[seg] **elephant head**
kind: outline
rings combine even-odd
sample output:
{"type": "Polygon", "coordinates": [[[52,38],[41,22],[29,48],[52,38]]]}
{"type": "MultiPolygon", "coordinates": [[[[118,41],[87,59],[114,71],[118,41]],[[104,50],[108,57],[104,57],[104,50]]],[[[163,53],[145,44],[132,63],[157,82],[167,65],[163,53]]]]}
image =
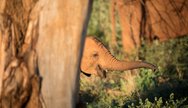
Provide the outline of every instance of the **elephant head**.
{"type": "Polygon", "coordinates": [[[92,74],[102,77],[106,77],[106,71],[104,70],[117,70],[122,71],[134,69],[141,68],[149,68],[153,70],[157,70],[157,67],[154,65],[153,64],[142,61],[134,61],[128,62],[121,60],[116,59],[110,52],[103,44],[103,43],[98,40],[94,37],[87,37],[85,41],[84,51],[83,54],[81,64],[81,70],[85,75],[89,76],[92,74]]]}

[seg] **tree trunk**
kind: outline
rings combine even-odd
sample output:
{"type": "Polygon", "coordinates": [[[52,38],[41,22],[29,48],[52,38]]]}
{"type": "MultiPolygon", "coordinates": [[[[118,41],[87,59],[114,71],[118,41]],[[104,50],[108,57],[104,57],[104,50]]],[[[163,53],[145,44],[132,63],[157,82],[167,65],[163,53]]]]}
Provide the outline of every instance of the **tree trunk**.
{"type": "Polygon", "coordinates": [[[111,23],[111,34],[112,32],[111,40],[112,48],[115,48],[117,46],[116,33],[115,19],[115,12],[116,0],[111,0],[110,5],[111,3],[110,7],[111,5],[110,9],[110,13],[111,23]]]}
{"type": "Polygon", "coordinates": [[[36,40],[37,32],[37,27],[38,21],[35,17],[35,12],[30,13],[34,7],[37,1],[25,1],[21,2],[20,0],[2,0],[0,3],[0,59],[0,108],[11,108],[13,107],[18,108],[25,107],[30,108],[34,108],[32,107],[38,108],[42,107],[40,99],[40,77],[36,71],[37,67],[36,62],[37,64],[37,57],[35,44],[36,40]],[[29,16],[34,17],[29,19],[29,16]]]}
{"type": "Polygon", "coordinates": [[[125,2],[122,0],[118,0],[116,4],[117,4],[117,9],[119,16],[120,22],[122,33],[122,42],[124,51],[129,54],[133,54],[136,50],[135,49],[140,46],[140,27],[139,25],[141,24],[141,12],[140,7],[141,5],[140,1],[129,1],[125,2]],[[134,26],[134,25],[138,25],[138,26],[134,26]]]}
{"type": "Polygon", "coordinates": [[[186,0],[133,0],[127,1],[125,0],[116,0],[118,15],[119,13],[120,22],[122,33],[122,42],[125,53],[132,54],[140,47],[141,43],[141,38],[146,40],[149,44],[150,43],[154,40],[164,41],[173,38],[181,36],[184,36],[188,34],[188,7],[188,1],[186,0]]]}
{"type": "Polygon", "coordinates": [[[83,45],[83,40],[86,34],[86,27],[88,19],[87,15],[89,6],[90,6],[90,1],[86,0],[59,0],[53,1],[55,0],[49,0],[49,2],[44,2],[46,3],[41,12],[39,27],[39,32],[40,34],[38,40],[37,49],[39,60],[39,71],[43,79],[42,84],[42,91],[45,103],[50,108],[63,108],[61,107],[68,108],[75,107],[75,101],[77,100],[76,96],[78,91],[79,75],[78,71],[80,58],[81,57],[80,52],[83,45]]]}
{"type": "Polygon", "coordinates": [[[88,21],[91,4],[91,0],[76,0],[78,1],[70,0],[69,1],[63,0],[26,0],[1,0],[0,3],[0,107],[3,108],[13,108],[11,107],[19,108],[23,107],[32,108],[48,107],[61,108],[68,108],[75,107],[75,104],[78,90],[79,74],[78,70],[84,38],[88,21]]]}

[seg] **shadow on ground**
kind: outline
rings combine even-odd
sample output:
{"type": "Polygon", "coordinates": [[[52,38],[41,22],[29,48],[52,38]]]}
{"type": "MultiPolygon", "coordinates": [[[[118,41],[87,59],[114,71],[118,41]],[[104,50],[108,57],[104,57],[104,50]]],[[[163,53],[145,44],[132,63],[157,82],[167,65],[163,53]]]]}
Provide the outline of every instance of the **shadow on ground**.
{"type": "MultiPolygon", "coordinates": [[[[143,92],[139,94],[141,95],[139,96],[135,96],[134,99],[136,100],[133,100],[125,102],[124,108],[127,108],[129,104],[130,106],[132,102],[133,103],[136,105],[138,105],[139,101],[139,99],[146,100],[144,99],[148,99],[150,102],[154,102],[155,101],[155,97],[159,98],[162,97],[164,103],[165,102],[170,99],[169,98],[169,97],[171,93],[174,93],[174,100],[179,99],[177,100],[182,99],[188,97],[188,79],[182,80],[174,79],[172,79],[168,81],[161,84],[160,84],[154,88],[151,89],[143,92]]],[[[187,100],[183,103],[187,105],[188,104],[188,100],[187,100]]]]}

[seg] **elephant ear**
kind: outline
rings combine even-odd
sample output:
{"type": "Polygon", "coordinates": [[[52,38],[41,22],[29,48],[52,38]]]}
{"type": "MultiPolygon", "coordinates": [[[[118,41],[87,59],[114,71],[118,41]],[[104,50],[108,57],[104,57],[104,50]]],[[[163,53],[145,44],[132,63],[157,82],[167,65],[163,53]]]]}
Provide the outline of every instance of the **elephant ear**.
{"type": "Polygon", "coordinates": [[[100,65],[97,65],[96,69],[98,76],[100,76],[102,78],[106,78],[106,71],[103,69],[102,68],[100,65]]]}

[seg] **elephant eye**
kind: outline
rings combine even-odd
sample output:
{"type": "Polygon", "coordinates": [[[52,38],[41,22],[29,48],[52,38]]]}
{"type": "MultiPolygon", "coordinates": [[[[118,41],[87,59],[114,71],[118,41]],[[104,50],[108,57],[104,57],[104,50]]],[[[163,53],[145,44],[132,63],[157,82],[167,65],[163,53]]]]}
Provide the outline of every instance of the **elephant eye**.
{"type": "Polygon", "coordinates": [[[99,56],[97,52],[94,52],[92,56],[96,58],[97,57],[99,56]]]}

